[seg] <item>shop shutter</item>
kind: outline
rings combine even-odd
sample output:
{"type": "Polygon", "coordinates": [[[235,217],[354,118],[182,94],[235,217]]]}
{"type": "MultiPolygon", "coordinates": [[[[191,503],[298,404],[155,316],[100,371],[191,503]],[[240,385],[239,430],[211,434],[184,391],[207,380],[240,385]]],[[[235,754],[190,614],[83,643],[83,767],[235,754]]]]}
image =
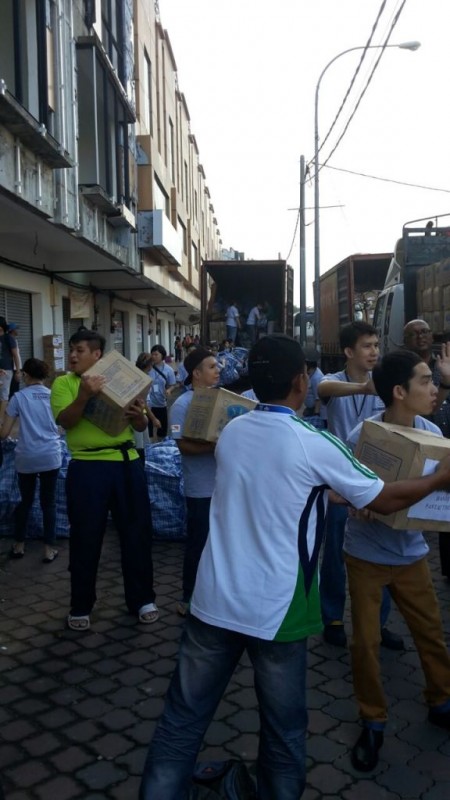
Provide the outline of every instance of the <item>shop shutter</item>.
{"type": "Polygon", "coordinates": [[[32,315],[31,295],[28,293],[5,289],[0,288],[0,315],[5,317],[8,322],[14,322],[19,326],[18,341],[22,363],[28,358],[33,356],[32,315]]]}

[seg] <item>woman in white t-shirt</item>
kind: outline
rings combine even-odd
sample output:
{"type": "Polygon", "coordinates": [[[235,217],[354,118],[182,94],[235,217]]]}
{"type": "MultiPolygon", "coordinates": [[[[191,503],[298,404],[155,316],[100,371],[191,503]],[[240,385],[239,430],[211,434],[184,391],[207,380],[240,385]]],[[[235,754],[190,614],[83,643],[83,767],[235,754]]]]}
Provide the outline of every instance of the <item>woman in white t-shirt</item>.
{"type": "Polygon", "coordinates": [[[43,563],[52,563],[59,553],[55,548],[56,532],[56,486],[61,460],[61,450],[59,434],[50,406],[50,390],[42,384],[49,372],[47,363],[31,357],[24,362],[22,373],[24,388],[12,396],[6,409],[5,419],[1,431],[1,439],[7,438],[12,430],[15,418],[19,418],[20,430],[18,442],[15,451],[15,462],[18,478],[21,500],[14,512],[14,532],[15,542],[10,552],[10,557],[15,559],[22,558],[25,553],[25,541],[28,517],[34,500],[37,479],[39,476],[40,494],[40,503],[43,514],[44,540],[44,550],[43,563]]]}

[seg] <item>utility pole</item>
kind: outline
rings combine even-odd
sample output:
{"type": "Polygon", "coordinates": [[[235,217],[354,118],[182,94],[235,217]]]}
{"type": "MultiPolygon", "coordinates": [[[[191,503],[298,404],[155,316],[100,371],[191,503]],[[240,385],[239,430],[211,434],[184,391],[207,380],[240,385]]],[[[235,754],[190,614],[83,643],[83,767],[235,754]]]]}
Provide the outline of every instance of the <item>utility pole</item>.
{"type": "Polygon", "coordinates": [[[300,300],[299,304],[300,308],[300,343],[303,348],[306,344],[306,279],[305,236],[305,158],[301,154],[300,161],[300,194],[299,217],[300,245],[300,300]]]}

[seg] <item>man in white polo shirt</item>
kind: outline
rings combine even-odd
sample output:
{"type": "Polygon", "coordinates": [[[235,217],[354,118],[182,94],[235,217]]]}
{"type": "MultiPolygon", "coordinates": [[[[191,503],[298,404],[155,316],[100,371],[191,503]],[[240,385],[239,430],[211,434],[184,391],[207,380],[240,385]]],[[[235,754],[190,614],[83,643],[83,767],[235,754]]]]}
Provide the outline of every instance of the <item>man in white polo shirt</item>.
{"type": "Polygon", "coordinates": [[[200,562],[177,666],[147,758],[139,800],[185,800],[200,744],[231,676],[245,650],[254,668],[261,724],[257,770],[258,800],[299,800],[305,787],[305,740],[307,721],[305,690],[307,637],[321,630],[317,567],[329,486],[358,508],[367,507],[385,514],[404,507],[439,487],[450,486],[450,456],[432,476],[386,485],[357,461],[340,441],[326,432],[320,432],[297,417],[294,410],[302,405],[308,384],[304,357],[300,345],[288,336],[276,334],[260,338],[249,354],[249,376],[260,403],[256,409],[228,423],[216,444],[217,474],[210,515],[210,531],[200,562]]]}

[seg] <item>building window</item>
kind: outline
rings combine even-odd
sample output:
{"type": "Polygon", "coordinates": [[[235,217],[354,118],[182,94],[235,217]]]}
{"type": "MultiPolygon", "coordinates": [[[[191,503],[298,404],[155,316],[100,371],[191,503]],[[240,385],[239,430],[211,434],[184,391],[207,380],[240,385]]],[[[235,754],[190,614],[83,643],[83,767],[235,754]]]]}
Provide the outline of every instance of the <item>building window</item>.
{"type": "Polygon", "coordinates": [[[146,334],[144,326],[144,315],[136,315],[136,334],[137,352],[138,354],[145,351],[144,338],[144,330],[146,334]]]}
{"type": "Polygon", "coordinates": [[[192,241],[191,246],[191,252],[192,266],[198,271],[199,267],[198,256],[198,250],[195,244],[192,241]]]}
{"type": "Polygon", "coordinates": [[[169,116],[169,137],[168,144],[169,148],[168,157],[168,164],[170,171],[171,180],[173,185],[175,185],[175,147],[174,126],[172,121],[169,116]]]}
{"type": "Polygon", "coordinates": [[[188,166],[186,161],[184,161],[184,172],[185,194],[185,198],[186,210],[189,211],[189,193],[188,172],[188,166]]]}
{"type": "Polygon", "coordinates": [[[151,62],[146,51],[144,49],[144,65],[142,82],[143,86],[141,95],[143,104],[142,122],[145,126],[148,132],[152,135],[152,100],[151,96],[152,82],[152,71],[151,62]]]}
{"type": "Polygon", "coordinates": [[[79,94],[79,184],[90,186],[97,185],[103,188],[112,201],[130,205],[129,151],[129,140],[127,111],[115,86],[109,78],[108,73],[94,46],[78,47],[78,60],[79,82],[83,89],[79,94]]]}
{"type": "Polygon", "coordinates": [[[102,0],[102,42],[106,52],[122,83],[124,83],[123,35],[122,1],[118,0],[102,0]]]}
{"type": "Polygon", "coordinates": [[[170,205],[169,198],[167,194],[156,176],[155,175],[154,182],[154,208],[159,210],[163,210],[168,218],[170,219],[170,205]]]}
{"type": "Polygon", "coordinates": [[[188,252],[187,235],[186,227],[185,226],[179,217],[178,218],[178,226],[181,231],[182,235],[183,243],[183,252],[186,256],[188,252]]]}
{"type": "Polygon", "coordinates": [[[52,133],[52,116],[54,108],[49,108],[49,93],[53,98],[54,78],[53,64],[52,53],[53,42],[52,35],[52,3],[39,0],[4,0],[1,5],[0,46],[0,76],[5,82],[9,91],[26,110],[52,133]]]}

